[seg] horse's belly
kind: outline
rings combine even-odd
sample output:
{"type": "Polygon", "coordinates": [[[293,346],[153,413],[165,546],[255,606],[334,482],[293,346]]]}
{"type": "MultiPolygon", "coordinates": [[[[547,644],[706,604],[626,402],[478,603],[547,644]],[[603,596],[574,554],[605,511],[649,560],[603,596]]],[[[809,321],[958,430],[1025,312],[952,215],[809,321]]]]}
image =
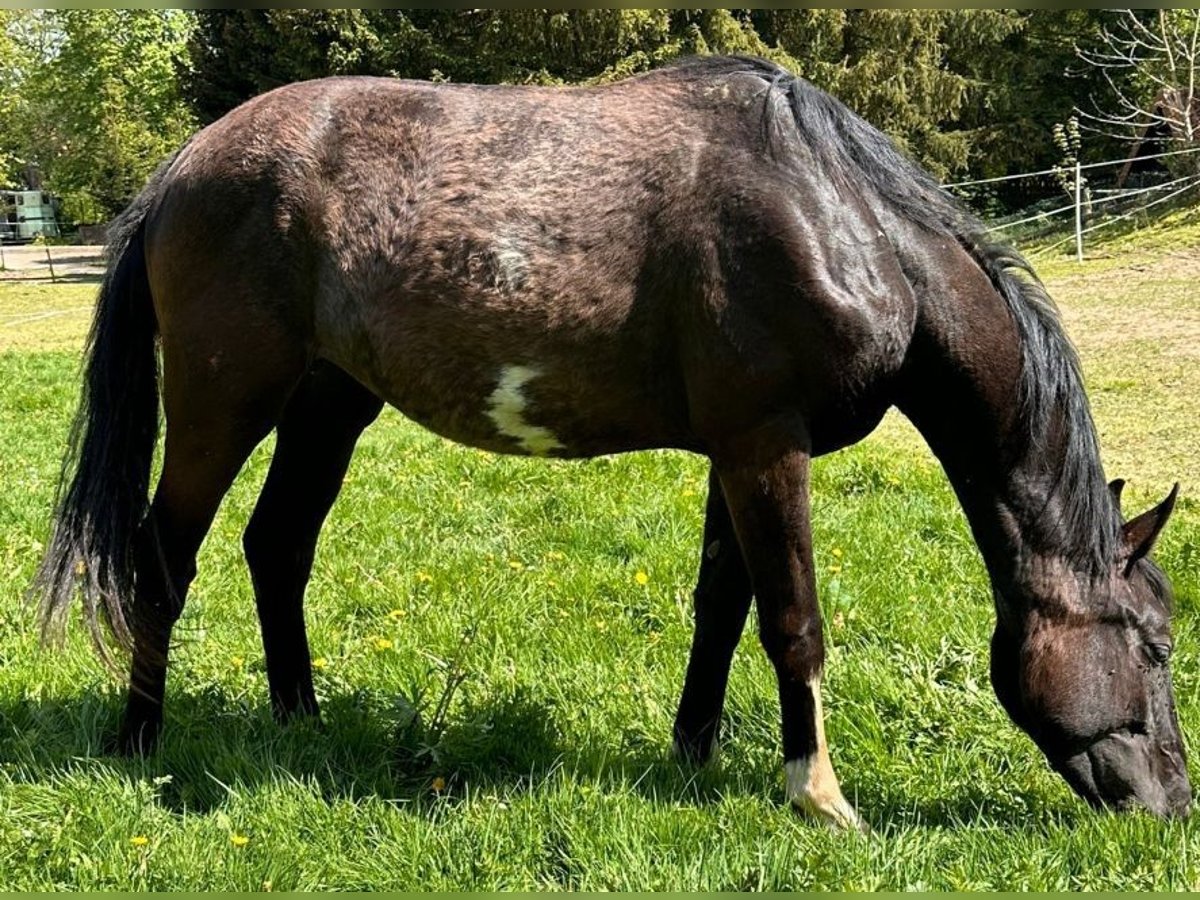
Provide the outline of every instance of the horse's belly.
{"type": "Polygon", "coordinates": [[[410,419],[455,442],[499,453],[564,458],[575,458],[658,447],[691,447],[691,443],[667,395],[594,359],[568,363],[560,357],[544,361],[528,354],[514,354],[498,359],[465,342],[452,359],[438,359],[418,353],[393,355],[390,364],[359,368],[353,360],[335,360],[410,419]]]}

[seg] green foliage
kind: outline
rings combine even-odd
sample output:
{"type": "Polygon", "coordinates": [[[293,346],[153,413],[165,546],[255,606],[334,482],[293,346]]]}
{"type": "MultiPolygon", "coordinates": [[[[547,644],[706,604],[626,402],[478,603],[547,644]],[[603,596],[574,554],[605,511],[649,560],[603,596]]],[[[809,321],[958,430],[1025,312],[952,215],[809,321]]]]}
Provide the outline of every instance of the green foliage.
{"type": "Polygon", "coordinates": [[[33,38],[39,31],[38,24],[43,15],[41,11],[2,9],[0,13],[0,123],[4,124],[0,131],[0,180],[16,182],[16,174],[23,163],[20,132],[28,106],[22,87],[29,73],[41,56],[33,38]]]}
{"type": "MultiPolygon", "coordinates": [[[[3,10],[0,22],[0,166],[12,182],[25,162],[39,161],[52,190],[64,196],[71,215],[83,219],[110,214],[125,203],[162,156],[177,147],[195,125],[213,120],[250,97],[288,82],[325,76],[369,74],[462,82],[562,84],[599,83],[645,71],[687,54],[748,53],[773,58],[838,96],[941,177],[995,175],[1050,167],[1059,159],[1051,129],[1086,101],[1162,78],[1161,66],[1119,73],[1112,87],[1097,69],[1079,64],[1075,45],[1094,46],[1113,14],[1103,10],[935,9],[589,9],[207,9],[194,12],[142,10],[3,10]]],[[[988,201],[1020,203],[1023,185],[1002,185],[988,201]]],[[[1163,11],[1161,20],[1183,30],[1195,10],[1163,11]]],[[[1110,154],[1106,137],[1090,136],[1089,154],[1110,154]]]]}
{"type": "Polygon", "coordinates": [[[60,194],[60,213],[64,220],[77,223],[95,223],[104,221],[112,212],[101,203],[91,191],[86,189],[68,191],[60,194]]]}
{"type": "Polygon", "coordinates": [[[1014,13],[994,10],[879,10],[787,10],[764,14],[764,32],[795,59],[801,72],[819,86],[829,90],[882,130],[889,133],[940,177],[965,169],[970,159],[971,133],[955,127],[977,88],[976,80],[950,64],[951,57],[967,59],[986,49],[993,50],[1021,27],[1014,13]]]}
{"type": "Polygon", "coordinates": [[[254,95],[293,81],[333,75],[367,74],[376,71],[380,40],[362,10],[279,9],[271,10],[209,10],[193,14],[195,23],[187,42],[184,87],[189,102],[202,121],[210,121],[254,95]]]}
{"type": "MultiPolygon", "coordinates": [[[[968,75],[973,85],[973,99],[964,109],[958,125],[970,135],[972,176],[987,177],[1048,168],[1060,158],[1051,133],[1054,125],[1068,119],[1087,98],[1103,95],[1108,88],[1101,73],[1079,64],[1075,45],[1092,40],[1099,29],[1103,10],[1036,10],[1007,11],[1017,27],[998,43],[979,42],[953,47],[948,59],[950,65],[968,75]]],[[[1089,155],[1094,159],[1114,155],[1108,139],[1089,134],[1089,155]]]]}
{"type": "Polygon", "coordinates": [[[1017,13],[996,11],[816,10],[408,10],[344,11],[214,10],[199,12],[190,47],[195,70],[190,94],[200,118],[209,121],[258,92],[292,79],[358,72],[467,82],[556,84],[607,81],[659,66],[686,54],[745,53],[772,57],[832,92],[897,139],[940,176],[965,169],[971,158],[973,132],[955,127],[981,89],[981,80],[951,64],[954,59],[971,60],[1000,46],[1023,25],[1017,13]],[[352,48],[352,52],[326,54],[328,48],[352,48]],[[304,29],[295,26],[298,15],[308,16],[304,29]]]}
{"type": "Polygon", "coordinates": [[[17,101],[3,139],[10,163],[38,163],[49,189],[68,198],[68,211],[87,222],[115,214],[133,197],[161,159],[178,147],[193,130],[193,118],[179,95],[176,69],[190,21],[179,11],[135,10],[45,10],[12,15],[5,21],[6,44],[0,50],[20,59],[21,66],[11,77],[17,101]]]}

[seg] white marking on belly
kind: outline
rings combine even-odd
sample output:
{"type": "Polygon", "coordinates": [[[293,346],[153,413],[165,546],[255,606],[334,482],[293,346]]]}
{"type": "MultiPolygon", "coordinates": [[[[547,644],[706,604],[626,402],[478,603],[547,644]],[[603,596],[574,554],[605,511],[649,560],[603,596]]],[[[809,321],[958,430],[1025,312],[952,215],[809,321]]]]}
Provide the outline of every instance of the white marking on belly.
{"type": "Polygon", "coordinates": [[[556,449],[565,449],[565,445],[548,429],[530,424],[524,417],[528,402],[522,389],[527,383],[541,374],[538,369],[526,366],[512,365],[503,368],[497,386],[489,398],[490,408],[486,413],[501,434],[516,439],[529,454],[540,456],[556,449]]]}

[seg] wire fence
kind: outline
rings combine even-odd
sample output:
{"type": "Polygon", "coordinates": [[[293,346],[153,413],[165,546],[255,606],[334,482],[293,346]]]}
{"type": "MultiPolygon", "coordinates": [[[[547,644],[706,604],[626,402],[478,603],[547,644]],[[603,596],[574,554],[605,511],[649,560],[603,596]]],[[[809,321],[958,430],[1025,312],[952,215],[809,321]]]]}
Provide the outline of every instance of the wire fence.
{"type": "Polygon", "coordinates": [[[104,274],[104,248],[100,245],[0,244],[0,281],[48,281],[52,283],[63,282],[98,281],[104,274]]]}
{"type": "MultiPolygon", "coordinates": [[[[989,232],[1009,232],[1010,239],[1012,230],[1044,222],[1052,226],[1071,215],[1074,226],[1070,235],[1034,251],[1030,258],[1044,257],[1074,242],[1077,262],[1084,260],[1084,236],[1142,215],[1151,209],[1200,189],[1200,173],[1181,175],[1160,183],[1127,189],[1117,186],[1108,188],[1092,187],[1083,173],[1122,166],[1127,174],[1131,160],[1124,158],[1063,166],[1037,171],[948,183],[943,186],[954,193],[962,194],[964,189],[1025,180],[1056,178],[1061,191],[1070,197],[1070,202],[1032,213],[1026,212],[992,222],[989,232]]],[[[1137,163],[1200,153],[1200,146],[1136,157],[1137,163]]]]}

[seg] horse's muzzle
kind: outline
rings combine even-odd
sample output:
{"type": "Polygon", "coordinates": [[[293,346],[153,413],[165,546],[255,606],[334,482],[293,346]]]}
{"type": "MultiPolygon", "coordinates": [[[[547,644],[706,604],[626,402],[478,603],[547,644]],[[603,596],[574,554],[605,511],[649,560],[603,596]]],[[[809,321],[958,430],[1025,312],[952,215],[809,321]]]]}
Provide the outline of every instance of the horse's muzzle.
{"type": "Polygon", "coordinates": [[[1191,812],[1192,792],[1182,751],[1165,744],[1157,744],[1145,735],[1119,731],[1097,739],[1084,750],[1055,763],[1055,767],[1077,793],[1095,807],[1121,811],[1141,808],[1160,818],[1186,818],[1191,812]]]}

